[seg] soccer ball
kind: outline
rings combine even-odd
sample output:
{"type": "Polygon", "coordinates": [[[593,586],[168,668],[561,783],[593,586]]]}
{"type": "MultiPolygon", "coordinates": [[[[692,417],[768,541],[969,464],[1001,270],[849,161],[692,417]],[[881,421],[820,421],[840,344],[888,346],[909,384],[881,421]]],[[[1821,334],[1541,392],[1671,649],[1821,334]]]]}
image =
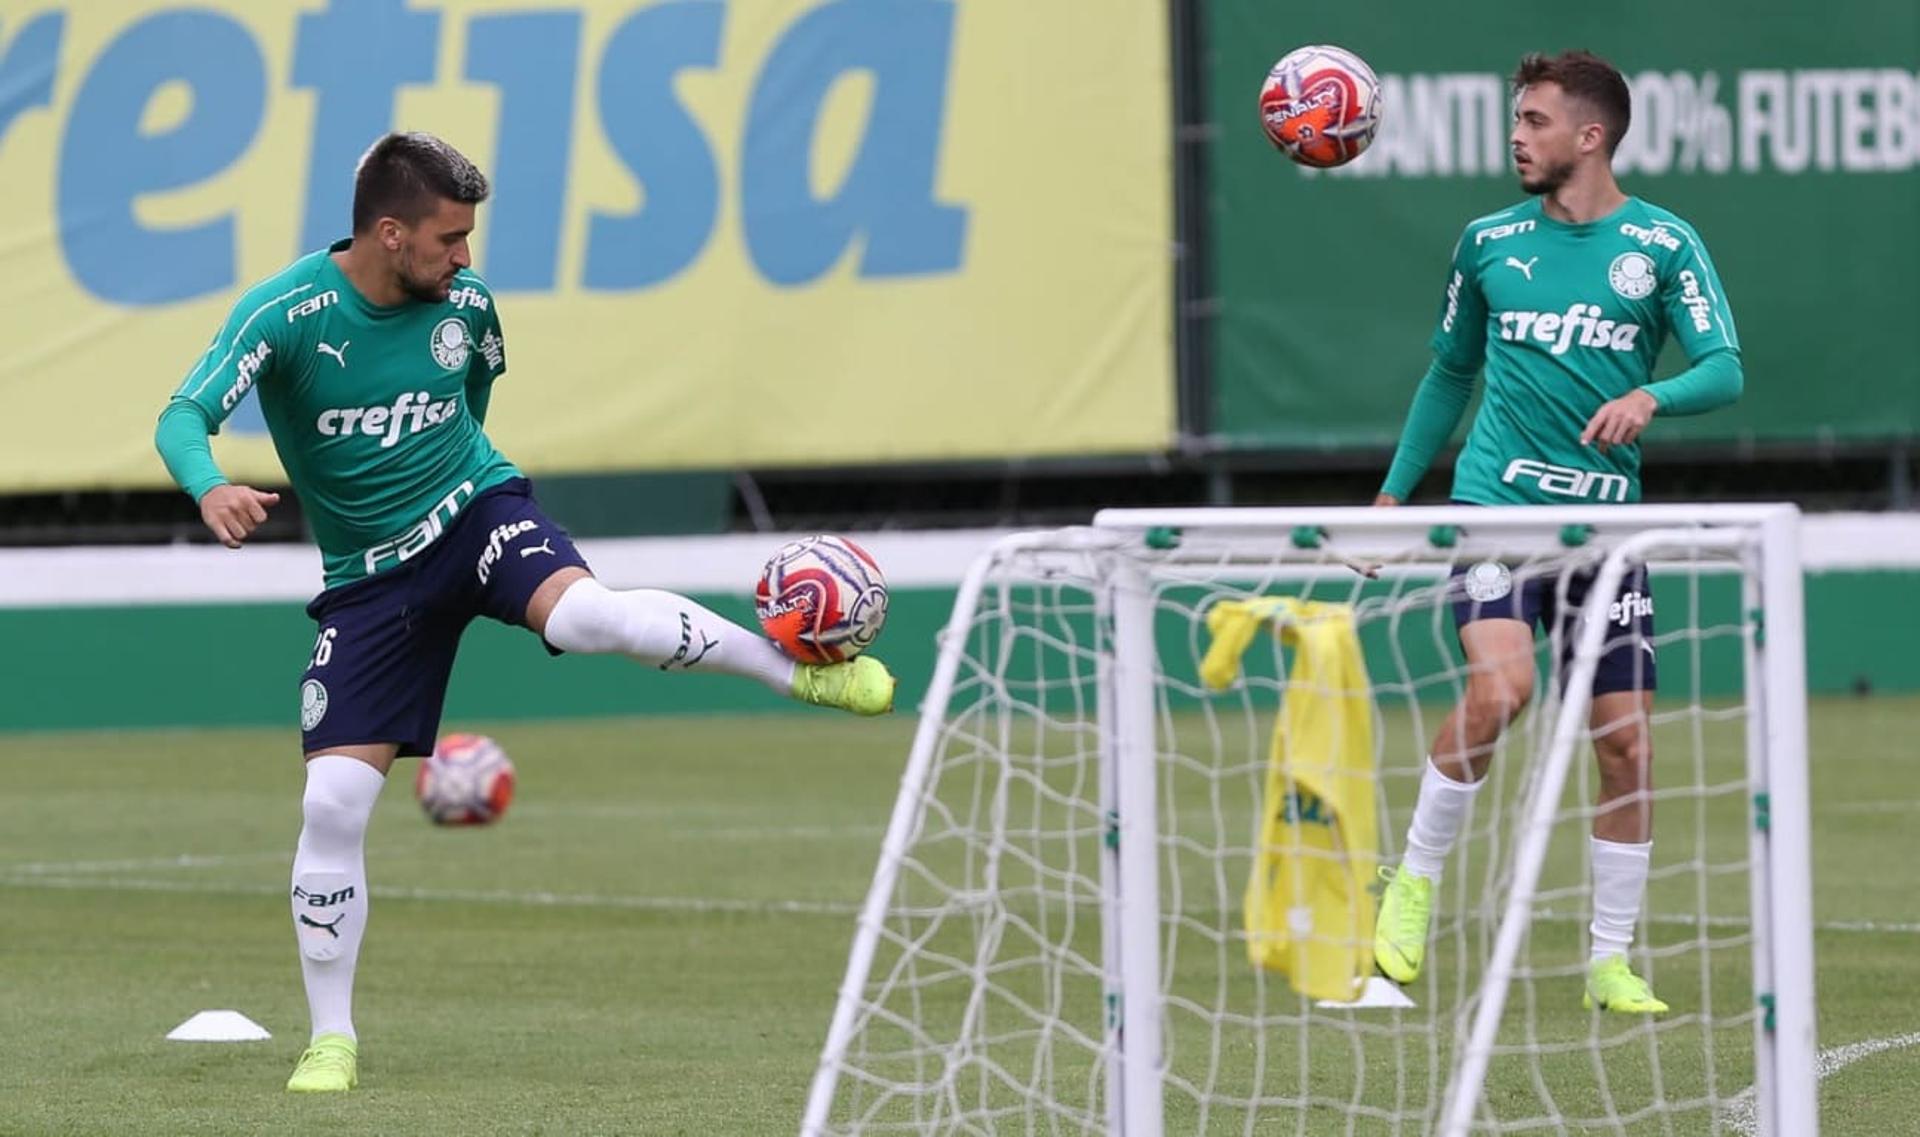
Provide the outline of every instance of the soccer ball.
{"type": "Polygon", "coordinates": [[[439,739],[432,754],[421,760],[415,782],[415,794],[423,810],[434,823],[444,825],[483,825],[499,820],[511,802],[515,786],[515,768],[503,749],[491,738],[474,734],[454,733],[439,739]]]}
{"type": "Polygon", "coordinates": [[[1299,164],[1316,168],[1341,166],[1359,156],[1371,143],[1380,124],[1381,109],[1378,79],[1367,63],[1352,52],[1328,44],[1301,47],[1285,55],[1271,68],[1260,90],[1260,112],[1263,129],[1271,142],[1299,164]]]}
{"type": "Polygon", "coordinates": [[[789,656],[804,663],[822,664],[850,660],[872,645],[886,619],[889,595],[883,575],[875,560],[862,548],[839,536],[821,535],[801,539],[780,547],[766,564],[754,591],[756,613],[766,634],[789,656]]]}

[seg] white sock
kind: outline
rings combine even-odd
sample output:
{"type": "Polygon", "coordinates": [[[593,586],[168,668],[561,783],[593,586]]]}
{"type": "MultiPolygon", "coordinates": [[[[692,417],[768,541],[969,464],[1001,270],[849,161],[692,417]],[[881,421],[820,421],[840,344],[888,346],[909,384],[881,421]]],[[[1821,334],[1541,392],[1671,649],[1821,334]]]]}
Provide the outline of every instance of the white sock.
{"type": "Polygon", "coordinates": [[[754,678],[783,696],[791,693],[795,664],[770,641],[677,594],[652,589],[613,591],[592,578],[582,578],[565,591],[549,615],[543,638],[560,650],[585,654],[621,653],[665,671],[678,669],[711,671],[754,678]]]}
{"type": "Polygon", "coordinates": [[[364,834],[385,776],[357,758],[325,753],[309,760],[303,804],[303,824],[292,868],[292,911],[315,1039],[326,1032],[356,1037],[351,1014],[354,974],[368,913],[368,898],[364,866],[364,834]]]}
{"type": "Polygon", "coordinates": [[[1440,771],[1429,758],[1426,763],[1412,821],[1407,834],[1401,870],[1437,881],[1464,824],[1466,816],[1482,783],[1459,783],[1440,771]]]}
{"type": "Polygon", "coordinates": [[[1591,943],[1590,962],[1612,955],[1625,955],[1632,942],[1644,895],[1649,872],[1652,843],[1618,843],[1592,837],[1590,841],[1591,868],[1593,884],[1593,919],[1590,927],[1591,943]]]}

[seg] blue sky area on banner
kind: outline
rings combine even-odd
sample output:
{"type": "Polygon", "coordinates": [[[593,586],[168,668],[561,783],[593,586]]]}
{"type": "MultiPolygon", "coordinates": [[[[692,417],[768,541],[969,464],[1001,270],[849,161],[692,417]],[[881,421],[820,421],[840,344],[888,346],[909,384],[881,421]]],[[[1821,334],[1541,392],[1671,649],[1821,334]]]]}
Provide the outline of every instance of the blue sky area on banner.
{"type": "MultiPolygon", "coordinates": [[[[628,15],[605,39],[598,60],[583,60],[583,10],[566,8],[474,14],[467,21],[463,79],[499,88],[494,144],[495,197],[480,221],[487,255],[482,272],[496,293],[566,291],[556,279],[573,148],[582,136],[573,94],[579,67],[593,66],[593,97],[606,143],[645,193],[644,205],[627,213],[590,211],[578,290],[635,292],[667,283],[697,261],[713,234],[723,191],[713,146],[737,141],[739,222],[753,267],[771,286],[803,287],[835,266],[858,234],[861,277],[919,276],[960,271],[968,211],[934,200],[955,15],[951,0],[837,0],[805,11],[784,30],[759,67],[743,123],[729,137],[711,138],[673,92],[679,71],[719,67],[722,30],[734,3],[654,4],[628,15]],[[871,75],[873,96],[857,154],[832,197],[814,197],[808,167],[822,109],[835,80],[851,70],[871,75]]],[[[77,84],[57,152],[58,239],[74,280],[105,303],[161,307],[243,287],[233,211],[167,229],[141,223],[137,200],[201,184],[243,160],[259,138],[273,92],[255,30],[216,10],[182,7],[157,9],[127,24],[98,52],[77,84]],[[164,132],[141,132],[149,100],[170,83],[191,89],[190,113],[164,132]]],[[[337,0],[297,19],[290,86],[312,92],[315,106],[298,246],[283,251],[288,260],[346,234],[350,217],[352,167],[371,140],[391,127],[400,87],[441,83],[442,13],[396,0],[337,0]]],[[[0,140],[20,112],[51,103],[62,57],[66,12],[43,13],[15,30],[0,60],[0,140]]],[[[251,396],[229,426],[250,433],[264,428],[251,396]]]]}

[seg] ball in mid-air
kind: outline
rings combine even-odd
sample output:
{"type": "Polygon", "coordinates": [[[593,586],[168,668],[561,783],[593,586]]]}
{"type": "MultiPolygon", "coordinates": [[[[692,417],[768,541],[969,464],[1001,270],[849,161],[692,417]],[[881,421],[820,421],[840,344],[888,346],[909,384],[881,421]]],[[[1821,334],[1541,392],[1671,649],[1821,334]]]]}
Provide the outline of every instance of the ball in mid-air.
{"type": "Polygon", "coordinates": [[[515,786],[515,768],[502,747],[484,735],[455,733],[439,738],[433,753],[422,759],[415,781],[415,795],[426,815],[438,825],[483,825],[499,820],[511,802],[515,786]]]}
{"type": "Polygon", "coordinates": [[[1350,51],[1330,45],[1309,45],[1289,52],[1271,68],[1260,89],[1261,124],[1269,140],[1297,163],[1318,169],[1340,166],[1359,156],[1371,143],[1380,125],[1381,105],[1378,80],[1368,63],[1350,51]]]}

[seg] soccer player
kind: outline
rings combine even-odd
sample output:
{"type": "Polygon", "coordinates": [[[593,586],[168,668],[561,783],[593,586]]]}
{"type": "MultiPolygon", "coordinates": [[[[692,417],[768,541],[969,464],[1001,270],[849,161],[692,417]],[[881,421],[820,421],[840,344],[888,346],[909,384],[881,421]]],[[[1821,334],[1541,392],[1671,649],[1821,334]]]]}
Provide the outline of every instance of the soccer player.
{"type": "MultiPolygon", "coordinates": [[[[1620,190],[1609,163],[1629,124],[1629,88],[1617,69],[1586,51],[1524,58],[1513,78],[1517,98],[1511,148],[1526,201],[1469,223],[1455,249],[1432,342],[1433,361],[1419,387],[1377,505],[1392,506],[1408,498],[1458,423],[1484,363],[1486,392],[1457,462],[1451,497],[1461,503],[1494,505],[1629,502],[1639,499],[1639,437],[1655,416],[1696,414],[1732,403],[1744,385],[1738,342],[1723,290],[1700,238],[1683,219],[1620,190]],[[1672,378],[1651,382],[1655,359],[1669,334],[1684,348],[1690,366],[1672,378]]],[[[1563,652],[1571,652],[1574,620],[1592,582],[1591,572],[1569,581],[1566,609],[1557,608],[1553,579],[1519,579],[1502,563],[1456,568],[1454,617],[1469,670],[1466,692],[1435,735],[1398,870],[1387,869],[1374,950],[1382,973],[1403,984],[1418,977],[1426,951],[1434,889],[1502,733],[1534,695],[1534,625],[1564,631],[1563,652]]],[[[1585,1004],[1618,1014],[1664,1013],[1668,1008],[1626,962],[1648,877],[1652,837],[1650,708],[1655,684],[1653,605],[1644,566],[1638,566],[1613,605],[1615,627],[1594,677],[1590,722],[1599,772],[1598,808],[1589,842],[1594,893],[1585,1004]]]]}
{"type": "Polygon", "coordinates": [[[797,665],[771,643],[681,596],[654,590],[614,591],[597,581],[565,531],[543,514],[521,472],[494,448],[483,429],[493,385],[506,368],[497,302],[472,266],[468,239],[490,183],[466,157],[430,134],[392,133],[376,141],[356,170],[351,237],[305,256],[246,292],[160,416],[155,442],[177,484],[198,502],[205,525],[229,548],[240,548],[279,496],[227,481],[212,459],[207,440],[249,390],[256,390],[278,455],[303,504],[324,560],[325,588],[307,607],[319,630],[300,688],[300,722],[306,767],[302,827],[292,867],[292,912],[312,1021],[311,1041],[286,1087],[293,1091],[346,1091],[357,1082],[357,1039],[350,1013],[354,972],[368,913],[363,834],[393,761],[432,752],[459,637],[476,615],[526,627],[554,652],[623,653],[658,671],[708,671],[748,677],[804,702],[875,716],[891,710],[895,679],[870,655],[830,666],[797,665]]]}

